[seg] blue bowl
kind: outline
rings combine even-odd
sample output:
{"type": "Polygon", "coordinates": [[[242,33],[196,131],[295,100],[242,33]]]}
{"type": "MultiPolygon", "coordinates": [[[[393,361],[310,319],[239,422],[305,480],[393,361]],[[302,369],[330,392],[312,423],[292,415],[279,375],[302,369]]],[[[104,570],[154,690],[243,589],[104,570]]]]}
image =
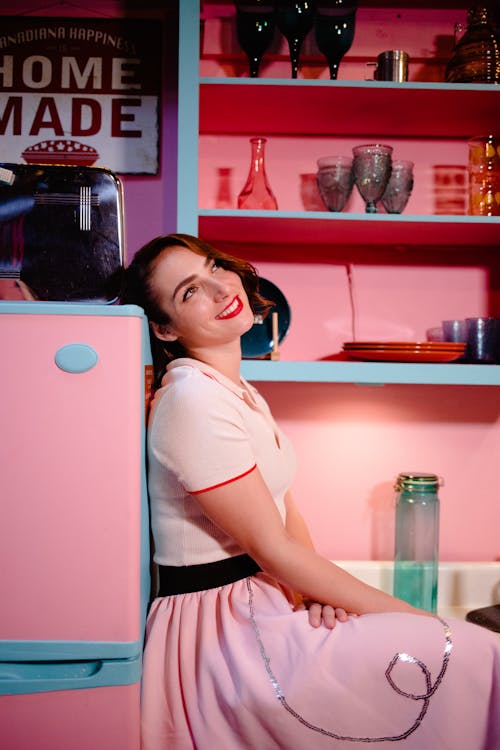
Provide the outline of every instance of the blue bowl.
{"type": "MultiPolygon", "coordinates": [[[[287,300],[278,287],[270,281],[259,277],[259,291],[262,296],[274,304],[267,316],[253,325],[241,338],[242,356],[249,359],[256,358],[262,358],[271,353],[273,346],[272,323],[272,312],[278,312],[278,340],[280,344],[287,333],[291,320],[291,312],[287,300]]],[[[256,311],[256,318],[259,312],[256,311]]]]}

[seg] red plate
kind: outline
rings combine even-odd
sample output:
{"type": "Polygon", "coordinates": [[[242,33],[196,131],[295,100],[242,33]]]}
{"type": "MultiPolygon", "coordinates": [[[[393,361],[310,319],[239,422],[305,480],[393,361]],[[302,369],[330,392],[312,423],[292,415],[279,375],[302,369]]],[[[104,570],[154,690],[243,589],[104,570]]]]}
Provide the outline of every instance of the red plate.
{"type": "Polygon", "coordinates": [[[358,349],[350,349],[346,352],[349,357],[356,359],[367,361],[375,361],[417,363],[444,363],[451,362],[459,358],[462,354],[464,350],[444,351],[431,351],[386,349],[381,348],[376,350],[358,349]]]}
{"type": "Polygon", "coordinates": [[[458,342],[367,342],[344,342],[343,347],[344,351],[349,351],[353,349],[358,350],[380,350],[378,349],[388,350],[409,351],[407,350],[416,351],[447,351],[463,350],[467,344],[458,342]]]}

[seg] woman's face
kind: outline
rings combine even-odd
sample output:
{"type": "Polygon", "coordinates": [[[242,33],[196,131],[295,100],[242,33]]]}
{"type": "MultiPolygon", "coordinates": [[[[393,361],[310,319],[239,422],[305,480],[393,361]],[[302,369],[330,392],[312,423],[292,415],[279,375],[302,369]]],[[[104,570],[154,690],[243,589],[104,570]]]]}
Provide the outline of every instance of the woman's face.
{"type": "Polygon", "coordinates": [[[163,251],[155,262],[151,283],[158,302],[169,318],[169,324],[154,326],[156,336],[167,341],[177,340],[191,353],[203,348],[234,342],[253,325],[254,316],[241,280],[238,274],[218,266],[215,261],[181,246],[174,246],[163,251]]]}

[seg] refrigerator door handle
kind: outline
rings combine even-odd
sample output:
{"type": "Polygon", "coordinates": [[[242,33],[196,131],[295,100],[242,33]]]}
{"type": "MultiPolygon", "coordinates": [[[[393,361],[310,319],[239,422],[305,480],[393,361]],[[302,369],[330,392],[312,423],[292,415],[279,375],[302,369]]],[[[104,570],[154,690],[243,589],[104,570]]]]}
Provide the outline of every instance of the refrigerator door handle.
{"type": "Polygon", "coordinates": [[[98,361],[98,354],[91,346],[81,343],[72,343],[64,346],[58,349],[55,355],[55,362],[60,369],[69,373],[81,373],[86,372],[94,367],[98,361]]]}
{"type": "Polygon", "coordinates": [[[32,693],[87,688],[113,685],[132,684],[140,680],[141,672],[141,656],[132,659],[44,662],[0,662],[0,695],[6,695],[32,693]]]}

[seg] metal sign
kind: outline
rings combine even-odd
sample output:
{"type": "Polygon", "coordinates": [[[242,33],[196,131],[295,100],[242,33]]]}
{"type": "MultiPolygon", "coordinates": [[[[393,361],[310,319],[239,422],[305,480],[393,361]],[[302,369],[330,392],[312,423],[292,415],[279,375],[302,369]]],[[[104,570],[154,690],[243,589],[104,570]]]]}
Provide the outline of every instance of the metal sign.
{"type": "Polygon", "coordinates": [[[54,18],[7,16],[0,18],[0,162],[98,166],[123,174],[157,174],[159,170],[159,150],[162,40],[161,24],[156,21],[82,18],[54,18]]]}

